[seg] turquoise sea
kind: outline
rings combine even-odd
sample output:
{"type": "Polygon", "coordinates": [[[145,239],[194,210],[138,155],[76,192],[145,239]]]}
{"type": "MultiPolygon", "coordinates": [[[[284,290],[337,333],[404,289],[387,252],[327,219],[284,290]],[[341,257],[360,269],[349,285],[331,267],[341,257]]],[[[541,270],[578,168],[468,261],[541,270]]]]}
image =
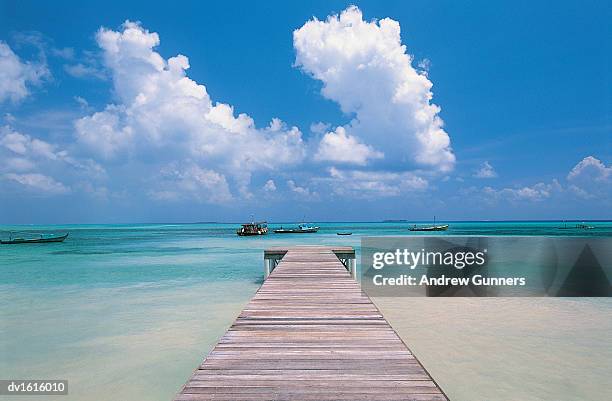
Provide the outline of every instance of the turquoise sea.
{"type": "MultiPolygon", "coordinates": [[[[6,238],[8,231],[71,233],[65,243],[30,245],[0,245],[0,379],[68,379],[70,395],[56,398],[68,401],[170,400],[262,283],[264,248],[297,244],[351,245],[359,251],[360,237],[410,235],[408,222],[379,223],[321,223],[318,234],[271,234],[259,237],[236,237],[237,224],[68,225],[64,226],[0,226],[0,237],[6,238]],[[336,236],[337,231],[351,231],[353,236],[336,236]]],[[[453,400],[524,400],[595,400],[612,399],[608,378],[612,376],[612,302],[608,299],[549,299],[545,298],[451,299],[374,299],[384,314],[453,400]]],[[[595,229],[562,229],[563,222],[450,222],[450,230],[436,235],[612,236],[612,222],[587,222],[595,229]]],[[[17,400],[40,400],[44,398],[18,396],[17,400]]]]}

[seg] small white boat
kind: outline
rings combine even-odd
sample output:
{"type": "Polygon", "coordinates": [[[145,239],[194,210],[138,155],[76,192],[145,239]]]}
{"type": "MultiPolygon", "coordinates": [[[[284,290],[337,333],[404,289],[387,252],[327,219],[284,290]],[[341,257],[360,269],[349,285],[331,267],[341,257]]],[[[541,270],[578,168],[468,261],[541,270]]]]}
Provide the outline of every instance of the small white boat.
{"type": "Polygon", "coordinates": [[[425,232],[432,231],[445,231],[449,228],[449,224],[441,225],[436,225],[436,219],[434,215],[433,225],[431,226],[424,226],[420,227],[415,224],[411,227],[408,229],[411,231],[421,231],[425,232]]]}

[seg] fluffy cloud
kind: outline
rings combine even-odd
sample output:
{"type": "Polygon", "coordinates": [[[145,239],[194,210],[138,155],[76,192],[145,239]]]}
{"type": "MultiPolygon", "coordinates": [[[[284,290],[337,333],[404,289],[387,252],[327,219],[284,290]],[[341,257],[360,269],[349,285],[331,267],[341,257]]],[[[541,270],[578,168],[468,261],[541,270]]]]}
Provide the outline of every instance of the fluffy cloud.
{"type": "Polygon", "coordinates": [[[298,195],[303,199],[307,199],[318,196],[317,192],[312,192],[309,188],[301,186],[299,186],[292,180],[288,180],[287,185],[290,191],[298,195]]]}
{"type": "Polygon", "coordinates": [[[24,157],[43,157],[48,159],[55,160],[64,156],[64,153],[56,153],[54,146],[49,143],[36,138],[33,138],[28,135],[22,134],[14,130],[9,126],[0,127],[0,146],[16,155],[24,157]]]}
{"type": "Polygon", "coordinates": [[[273,192],[277,190],[277,189],[276,185],[274,181],[270,179],[270,180],[267,181],[264,186],[263,189],[268,192],[273,192]]]}
{"type": "Polygon", "coordinates": [[[491,164],[487,161],[486,160],[474,174],[475,179],[476,178],[493,178],[497,177],[497,173],[491,164]]]}
{"type": "Polygon", "coordinates": [[[541,182],[531,186],[527,186],[512,188],[495,189],[491,187],[485,187],[483,190],[484,195],[492,200],[521,201],[521,200],[530,201],[542,201],[552,196],[556,192],[562,191],[562,187],[557,180],[554,180],[549,184],[541,182]]]}
{"type": "Polygon", "coordinates": [[[319,122],[315,123],[311,123],[310,128],[311,132],[318,134],[323,134],[327,132],[331,127],[331,124],[322,122],[319,122]]]}
{"type": "Polygon", "coordinates": [[[568,180],[578,182],[586,180],[590,181],[590,180],[602,182],[608,182],[612,177],[612,166],[607,166],[600,160],[592,156],[586,157],[575,166],[572,169],[567,176],[568,180]]]}
{"type": "MultiPolygon", "coordinates": [[[[556,196],[560,199],[567,199],[572,196],[588,200],[598,200],[609,204],[612,193],[612,166],[607,166],[600,160],[592,156],[588,156],[575,165],[567,175],[567,181],[560,183],[557,179],[553,179],[550,183],[540,182],[533,185],[499,188],[488,186],[480,189],[472,187],[462,191],[466,195],[473,195],[489,203],[493,202],[506,201],[516,202],[520,201],[537,202],[550,199],[556,196]],[[563,198],[558,197],[563,194],[563,198]]],[[[481,170],[486,170],[486,161],[481,170]]]]}
{"type": "Polygon", "coordinates": [[[360,143],[356,137],[348,135],[343,127],[337,127],[335,132],[329,132],[325,134],[319,144],[319,146],[314,158],[320,161],[329,161],[341,163],[347,163],[359,165],[365,165],[369,159],[383,158],[383,154],[375,150],[370,146],[360,143]]]}
{"type": "Polygon", "coordinates": [[[0,103],[9,100],[13,102],[18,102],[30,94],[29,86],[38,84],[45,78],[49,76],[49,71],[44,63],[29,62],[25,62],[20,59],[5,42],[0,41],[0,103]]]}
{"type": "Polygon", "coordinates": [[[348,195],[360,198],[373,198],[397,196],[403,193],[409,193],[420,192],[424,190],[428,187],[428,181],[410,172],[361,171],[357,170],[342,170],[332,167],[329,171],[329,177],[324,180],[332,184],[335,193],[345,196],[348,195]]]}
{"type": "Polygon", "coordinates": [[[575,165],[567,175],[567,179],[570,184],[569,189],[577,196],[585,199],[602,198],[610,200],[612,193],[612,166],[607,166],[600,160],[592,156],[588,156],[575,165]]]}
{"type": "MultiPolygon", "coordinates": [[[[352,5],[339,15],[331,15],[324,21],[313,19],[294,32],[294,45],[296,52],[296,65],[316,79],[323,82],[322,94],[327,98],[337,102],[345,113],[355,115],[354,119],[344,126],[346,137],[357,143],[362,156],[347,160],[362,164],[369,158],[363,156],[364,149],[373,150],[384,153],[384,163],[405,166],[407,162],[441,171],[448,171],[453,168],[455,157],[451,149],[450,138],[443,128],[443,121],[439,116],[440,108],[432,102],[432,83],[424,73],[419,73],[413,66],[413,60],[401,43],[399,22],[387,18],[377,21],[364,21],[360,10],[352,5]]],[[[330,137],[326,135],[321,146],[325,148],[330,137]]],[[[339,141],[337,132],[332,139],[339,141]]]]}
{"type": "MultiPolygon", "coordinates": [[[[153,49],[160,44],[159,36],[128,20],[118,31],[101,28],[96,35],[97,42],[102,50],[105,65],[112,78],[114,92],[117,96],[116,103],[107,105],[105,109],[78,120],[75,125],[78,142],[99,158],[111,160],[117,163],[122,160],[136,160],[143,163],[165,165],[176,160],[189,160],[203,171],[219,175],[217,183],[227,182],[226,177],[231,178],[241,193],[247,195],[251,176],[255,171],[272,170],[301,162],[305,156],[305,148],[299,128],[289,126],[274,118],[266,128],[257,128],[252,118],[245,114],[236,115],[231,105],[213,102],[204,85],[198,83],[188,77],[189,62],[187,57],[180,55],[166,59],[153,49]]],[[[190,170],[179,174],[195,176],[191,166],[190,170]]]]}
{"type": "Polygon", "coordinates": [[[0,174],[7,181],[19,184],[30,189],[36,189],[49,194],[60,194],[69,192],[69,187],[50,176],[49,171],[58,170],[70,172],[91,178],[97,178],[105,176],[106,172],[100,165],[89,159],[79,159],[71,156],[69,152],[43,140],[20,133],[7,125],[0,128],[0,160],[4,161],[0,167],[0,174]]]}
{"type": "Polygon", "coordinates": [[[70,191],[68,187],[49,176],[38,173],[28,173],[22,174],[10,173],[6,173],[3,178],[16,182],[29,189],[48,194],[63,194],[70,191]]]}
{"type": "Polygon", "coordinates": [[[150,192],[151,196],[157,200],[188,200],[205,201],[213,203],[223,203],[232,200],[232,196],[227,182],[224,176],[214,171],[201,168],[195,164],[189,163],[185,166],[180,166],[174,163],[163,168],[157,178],[158,184],[158,188],[150,192]]]}
{"type": "MultiPolygon", "coordinates": [[[[97,163],[90,159],[79,159],[72,156],[68,151],[48,142],[16,131],[8,125],[0,128],[0,155],[8,158],[28,160],[28,165],[34,166],[38,166],[47,161],[62,163],[72,168],[84,171],[93,176],[102,176],[106,174],[104,168],[97,163]]],[[[9,163],[1,167],[7,169],[13,168],[9,163]]]]}

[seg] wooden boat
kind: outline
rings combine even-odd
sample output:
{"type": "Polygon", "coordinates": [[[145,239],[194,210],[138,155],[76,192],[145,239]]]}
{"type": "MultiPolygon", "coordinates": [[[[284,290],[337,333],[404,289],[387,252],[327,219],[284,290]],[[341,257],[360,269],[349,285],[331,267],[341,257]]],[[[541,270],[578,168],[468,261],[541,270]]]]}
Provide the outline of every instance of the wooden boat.
{"type": "Polygon", "coordinates": [[[344,236],[351,235],[353,234],[350,232],[337,232],[337,236],[338,235],[344,236]]]}
{"type": "Polygon", "coordinates": [[[445,231],[449,228],[449,224],[443,225],[436,225],[436,220],[434,215],[434,218],[433,225],[431,226],[418,227],[416,224],[409,228],[410,231],[421,231],[425,232],[436,231],[445,231]]]}
{"type": "Polygon", "coordinates": [[[242,226],[237,231],[237,236],[247,236],[264,235],[268,233],[268,228],[266,222],[253,222],[240,225],[242,226]]]}
{"type": "Polygon", "coordinates": [[[280,230],[275,228],[274,233],[286,234],[293,233],[316,233],[319,229],[319,227],[302,223],[303,224],[299,224],[297,228],[294,228],[286,229],[281,226],[280,230]]]}
{"type": "Polygon", "coordinates": [[[45,236],[41,233],[38,238],[32,238],[12,237],[7,240],[0,240],[0,244],[20,244],[43,243],[49,243],[62,242],[68,237],[69,233],[64,234],[66,235],[58,236],[45,236]]]}

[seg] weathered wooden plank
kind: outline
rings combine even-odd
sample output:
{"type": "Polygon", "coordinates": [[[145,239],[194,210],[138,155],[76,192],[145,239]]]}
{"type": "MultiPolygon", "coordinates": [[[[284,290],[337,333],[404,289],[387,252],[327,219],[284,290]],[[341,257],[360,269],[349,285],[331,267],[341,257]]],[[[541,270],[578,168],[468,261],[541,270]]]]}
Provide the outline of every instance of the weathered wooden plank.
{"type": "Polygon", "coordinates": [[[364,294],[334,252],[351,255],[352,248],[308,247],[266,250],[265,257],[284,257],[220,341],[176,397],[176,401],[221,400],[357,400],[447,401],[445,395],[397,335],[368,297],[364,294]]]}

